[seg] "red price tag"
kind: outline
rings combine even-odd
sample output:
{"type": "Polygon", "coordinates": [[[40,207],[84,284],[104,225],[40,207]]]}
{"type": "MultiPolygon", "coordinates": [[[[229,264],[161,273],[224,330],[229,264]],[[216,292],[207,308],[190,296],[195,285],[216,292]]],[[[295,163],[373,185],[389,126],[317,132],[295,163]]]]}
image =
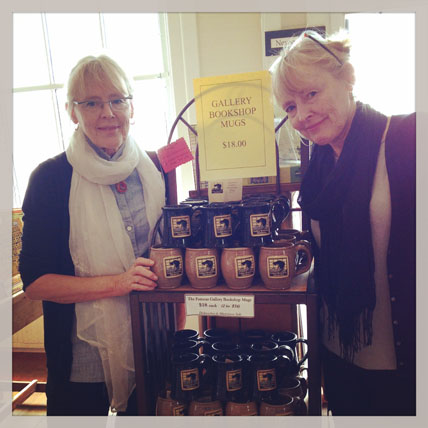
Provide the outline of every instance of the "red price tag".
{"type": "Polygon", "coordinates": [[[170,144],[160,148],[157,153],[160,162],[165,173],[167,173],[181,165],[186,163],[194,159],[194,158],[184,138],[179,138],[178,140],[170,144]]]}

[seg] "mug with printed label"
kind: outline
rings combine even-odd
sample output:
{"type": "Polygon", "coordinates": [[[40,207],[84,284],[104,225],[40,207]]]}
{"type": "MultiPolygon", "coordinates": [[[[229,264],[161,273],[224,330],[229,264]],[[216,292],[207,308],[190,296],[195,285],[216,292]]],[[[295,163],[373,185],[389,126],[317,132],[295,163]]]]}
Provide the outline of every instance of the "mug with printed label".
{"type": "Polygon", "coordinates": [[[214,397],[223,401],[232,401],[240,398],[244,398],[244,393],[248,390],[247,381],[244,370],[244,359],[237,353],[217,353],[212,356],[213,367],[215,375],[214,376],[214,397]]]}
{"type": "Polygon", "coordinates": [[[185,271],[191,287],[203,289],[216,286],[219,276],[219,265],[218,250],[214,248],[186,248],[185,253],[185,271]]]}
{"type": "Polygon", "coordinates": [[[200,390],[202,383],[202,379],[203,369],[208,362],[209,357],[203,354],[189,353],[185,353],[172,356],[172,373],[171,396],[173,398],[180,401],[188,401],[196,399],[199,395],[200,390]]]}
{"type": "Polygon", "coordinates": [[[150,248],[149,258],[155,262],[151,269],[158,277],[157,283],[159,288],[166,289],[176,288],[180,286],[182,281],[184,271],[184,267],[182,251],[180,248],[165,248],[159,245],[155,245],[150,248]]]}
{"type": "Polygon", "coordinates": [[[221,256],[221,272],[228,288],[235,289],[245,289],[251,286],[255,273],[256,266],[255,265],[255,261],[254,250],[249,247],[239,247],[235,248],[223,248],[221,256]]]}
{"type": "Polygon", "coordinates": [[[292,279],[296,276],[309,270],[312,260],[310,245],[308,241],[299,241],[294,244],[290,242],[286,242],[278,244],[273,244],[269,246],[264,246],[260,248],[259,259],[259,270],[261,278],[266,288],[273,289],[286,289],[290,288],[292,279]],[[302,253],[306,254],[304,258],[299,255],[302,253]],[[304,260],[303,263],[298,261],[304,260]]]}
{"type": "Polygon", "coordinates": [[[193,212],[192,206],[183,204],[181,205],[167,205],[162,208],[163,225],[162,240],[162,246],[168,248],[174,247],[175,248],[183,248],[189,246],[191,243],[191,238],[192,234],[191,223],[193,212]]]}
{"type": "Polygon", "coordinates": [[[232,246],[233,242],[233,235],[235,227],[235,222],[231,205],[224,203],[211,203],[211,204],[199,207],[201,214],[201,233],[203,246],[207,248],[223,248],[232,246]]]}

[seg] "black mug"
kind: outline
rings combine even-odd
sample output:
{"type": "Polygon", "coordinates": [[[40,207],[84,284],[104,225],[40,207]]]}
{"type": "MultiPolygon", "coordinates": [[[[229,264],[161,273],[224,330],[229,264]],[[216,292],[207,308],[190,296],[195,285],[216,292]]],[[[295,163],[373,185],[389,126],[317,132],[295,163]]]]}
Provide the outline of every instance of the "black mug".
{"type": "Polygon", "coordinates": [[[277,356],[272,353],[260,354],[256,353],[248,357],[248,360],[250,368],[250,398],[255,401],[260,400],[269,400],[276,396],[277,392],[277,371],[280,360],[277,356]]]}
{"type": "Polygon", "coordinates": [[[208,206],[208,201],[203,199],[195,199],[189,198],[184,201],[180,202],[180,205],[189,205],[192,207],[191,226],[192,233],[191,240],[191,246],[195,248],[203,248],[203,238],[202,234],[203,228],[201,206],[208,206]]]}
{"type": "Polygon", "coordinates": [[[232,401],[244,398],[245,392],[247,388],[247,378],[244,374],[244,360],[240,355],[233,353],[228,354],[227,353],[213,355],[212,359],[215,375],[214,381],[215,385],[214,390],[214,397],[219,400],[226,401],[232,401]]]}
{"type": "Polygon", "coordinates": [[[199,207],[201,214],[201,229],[199,233],[201,234],[202,246],[205,248],[220,248],[231,247],[233,244],[233,234],[235,226],[233,222],[232,209],[231,205],[222,203],[211,203],[211,204],[199,207]]]}
{"type": "Polygon", "coordinates": [[[218,342],[231,342],[231,333],[229,330],[222,328],[212,328],[204,331],[204,336],[205,340],[212,344],[218,342]]]}
{"type": "Polygon", "coordinates": [[[297,334],[293,332],[289,331],[283,331],[272,334],[271,339],[279,345],[286,345],[290,347],[294,352],[294,358],[292,361],[288,375],[295,376],[299,374],[301,366],[306,360],[308,356],[308,352],[307,347],[308,346],[307,339],[302,338],[298,338],[297,334]],[[298,358],[298,354],[296,345],[299,343],[302,343],[306,345],[306,351],[300,360],[298,358]]]}
{"type": "Polygon", "coordinates": [[[203,368],[207,367],[209,357],[203,354],[187,353],[183,353],[185,354],[173,355],[172,360],[172,374],[171,397],[180,401],[190,401],[197,398],[201,389],[203,368]]]}
{"type": "Polygon", "coordinates": [[[162,244],[163,247],[172,248],[184,248],[190,245],[192,233],[191,226],[191,222],[193,211],[191,205],[167,205],[162,207],[163,213],[163,221],[162,244]]]}
{"type": "Polygon", "coordinates": [[[179,355],[187,353],[193,353],[198,354],[199,352],[199,348],[203,346],[207,342],[203,341],[191,340],[185,340],[187,341],[182,341],[174,343],[172,346],[172,355],[179,355]]]}
{"type": "Polygon", "coordinates": [[[252,199],[245,201],[238,207],[239,215],[239,232],[241,245],[245,247],[252,247],[270,245],[273,241],[273,237],[279,229],[282,222],[287,216],[290,210],[289,203],[287,198],[278,198],[272,201],[260,199],[252,199]]]}
{"type": "Polygon", "coordinates": [[[192,340],[197,340],[199,335],[198,331],[191,329],[182,329],[174,332],[173,339],[175,343],[183,341],[192,340]]]}
{"type": "Polygon", "coordinates": [[[240,341],[243,347],[249,352],[250,348],[251,345],[255,343],[264,341],[269,339],[268,333],[264,330],[260,329],[250,329],[243,331],[240,335],[240,341]]]}
{"type": "Polygon", "coordinates": [[[231,354],[238,355],[241,353],[242,349],[238,344],[233,342],[227,341],[222,341],[220,342],[216,342],[211,345],[212,353],[218,355],[229,355],[231,354]]]}

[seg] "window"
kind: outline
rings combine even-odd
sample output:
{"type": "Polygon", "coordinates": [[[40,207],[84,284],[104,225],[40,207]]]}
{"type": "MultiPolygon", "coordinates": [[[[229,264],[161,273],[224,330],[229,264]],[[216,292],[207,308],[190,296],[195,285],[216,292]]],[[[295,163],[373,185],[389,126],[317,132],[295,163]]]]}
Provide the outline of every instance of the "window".
{"type": "Polygon", "coordinates": [[[387,115],[411,113],[415,110],[415,13],[356,13],[345,15],[345,21],[352,41],[351,60],[355,68],[356,80],[354,91],[356,98],[387,115]]]}
{"type": "Polygon", "coordinates": [[[165,43],[166,37],[165,19],[163,14],[138,13],[131,14],[125,13],[15,13],[13,17],[13,117],[13,139],[14,207],[21,207],[30,174],[39,163],[65,150],[75,125],[71,121],[65,109],[67,79],[70,71],[80,58],[93,54],[107,53],[117,60],[133,79],[135,115],[135,123],[131,128],[131,132],[143,150],[154,150],[166,144],[173,113],[169,110],[172,103],[168,103],[170,82],[165,43]]]}

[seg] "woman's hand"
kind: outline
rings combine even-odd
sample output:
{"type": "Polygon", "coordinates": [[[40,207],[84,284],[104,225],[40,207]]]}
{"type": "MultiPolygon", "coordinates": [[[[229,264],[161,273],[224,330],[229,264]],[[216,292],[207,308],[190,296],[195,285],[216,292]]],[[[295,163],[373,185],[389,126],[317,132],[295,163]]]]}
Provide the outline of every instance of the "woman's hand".
{"type": "Polygon", "coordinates": [[[134,262],[134,264],[124,273],[117,275],[117,280],[115,286],[115,295],[122,295],[134,290],[139,291],[149,291],[154,289],[157,285],[156,281],[158,280],[157,275],[150,270],[150,267],[154,265],[154,261],[143,257],[138,257],[134,262]]]}

